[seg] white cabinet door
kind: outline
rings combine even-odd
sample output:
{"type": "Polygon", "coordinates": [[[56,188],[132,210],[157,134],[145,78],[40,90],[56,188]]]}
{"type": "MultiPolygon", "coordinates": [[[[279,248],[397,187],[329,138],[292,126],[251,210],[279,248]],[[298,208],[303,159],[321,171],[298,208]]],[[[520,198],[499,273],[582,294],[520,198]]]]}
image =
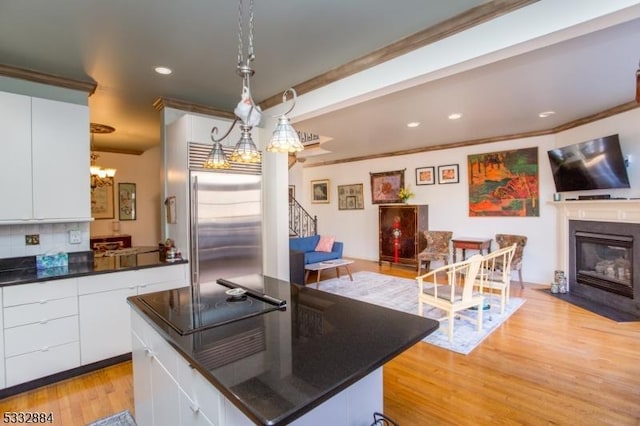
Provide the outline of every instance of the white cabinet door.
{"type": "Polygon", "coordinates": [[[135,333],[131,333],[132,345],[133,378],[134,388],[135,421],[138,426],[153,426],[153,413],[151,371],[152,358],[148,352],[146,347],[139,337],[135,333]]]}
{"type": "Polygon", "coordinates": [[[88,106],[37,98],[32,98],[32,145],[34,218],[39,219],[61,219],[90,218],[90,174],[89,113],[88,106]]]}
{"type": "Polygon", "coordinates": [[[131,352],[131,332],[129,306],[125,298],[136,295],[136,290],[126,288],[98,293],[83,295],[79,296],[80,326],[81,361],[83,365],[131,352]]]}
{"type": "MultiPolygon", "coordinates": [[[[136,416],[136,423],[140,426],[173,426],[180,425],[180,389],[178,384],[164,366],[158,353],[148,339],[155,340],[160,339],[144,321],[137,313],[131,310],[132,334],[132,354],[134,381],[134,400],[136,416]]],[[[175,360],[175,355],[168,357],[175,360]]],[[[164,343],[168,349],[168,344],[164,343]]]]}
{"type": "Polygon", "coordinates": [[[5,375],[4,354],[4,333],[2,300],[2,292],[0,292],[0,389],[5,388],[5,375]]]}
{"type": "Polygon", "coordinates": [[[5,201],[0,209],[0,220],[26,220],[32,218],[32,178],[31,171],[32,167],[31,158],[31,97],[9,93],[0,92],[0,183],[0,199],[5,201]]]}

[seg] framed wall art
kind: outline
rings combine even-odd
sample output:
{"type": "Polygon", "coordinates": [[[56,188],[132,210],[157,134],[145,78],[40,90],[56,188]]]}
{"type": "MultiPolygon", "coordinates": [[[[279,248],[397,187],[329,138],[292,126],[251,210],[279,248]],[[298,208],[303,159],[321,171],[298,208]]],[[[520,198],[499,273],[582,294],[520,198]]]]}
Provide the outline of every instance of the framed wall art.
{"type": "Polygon", "coordinates": [[[398,195],[400,188],[404,187],[404,173],[405,169],[401,170],[375,173],[370,173],[371,179],[371,186],[372,204],[397,203],[403,202],[398,195]]]}
{"type": "Polygon", "coordinates": [[[289,202],[293,202],[295,199],[295,185],[289,185],[288,188],[288,194],[289,202]]]}
{"type": "Polygon", "coordinates": [[[505,216],[528,217],[540,215],[539,200],[538,147],[527,148],[505,151],[468,155],[469,204],[469,216],[505,216]]]}
{"type": "Polygon", "coordinates": [[[451,165],[446,165],[438,166],[438,183],[440,184],[459,183],[459,164],[453,164],[451,165]]]}
{"type": "Polygon", "coordinates": [[[324,179],[322,180],[315,180],[311,181],[311,203],[330,203],[329,192],[329,179],[324,179]]]}
{"type": "Polygon", "coordinates": [[[339,210],[351,210],[364,209],[363,184],[351,184],[349,185],[338,185],[338,206],[339,210]]]}
{"type": "Polygon", "coordinates": [[[432,167],[423,167],[415,169],[416,175],[416,185],[431,185],[435,184],[435,167],[431,166],[432,167]]]}
{"type": "Polygon", "coordinates": [[[113,178],[106,178],[110,180],[110,184],[93,188],[91,192],[91,214],[94,219],[114,219],[114,203],[113,178]]]}
{"type": "Polygon", "coordinates": [[[119,210],[119,220],[123,221],[130,220],[136,220],[136,183],[119,183],[118,188],[119,210]]]}

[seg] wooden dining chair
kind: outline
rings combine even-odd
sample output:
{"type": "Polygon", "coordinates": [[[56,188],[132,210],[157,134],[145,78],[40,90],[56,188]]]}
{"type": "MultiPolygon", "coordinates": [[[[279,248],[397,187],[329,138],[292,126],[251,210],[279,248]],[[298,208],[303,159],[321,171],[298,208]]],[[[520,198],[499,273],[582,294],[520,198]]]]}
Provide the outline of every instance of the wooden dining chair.
{"type": "Polygon", "coordinates": [[[500,314],[504,313],[506,304],[509,299],[511,275],[511,263],[517,248],[517,244],[515,243],[510,246],[502,248],[483,256],[482,262],[476,283],[480,293],[489,294],[489,297],[497,293],[499,294],[500,306],[500,314]]]}
{"type": "Polygon", "coordinates": [[[453,340],[454,321],[456,316],[463,317],[459,312],[473,307],[477,308],[476,313],[477,330],[482,331],[482,312],[484,298],[482,294],[475,291],[474,287],[483,259],[482,255],[476,254],[467,260],[443,266],[432,270],[423,275],[416,277],[419,289],[419,315],[423,315],[423,305],[426,304],[443,310],[447,313],[448,323],[448,334],[449,342],[453,340]],[[446,275],[447,283],[438,282],[446,275]]]}

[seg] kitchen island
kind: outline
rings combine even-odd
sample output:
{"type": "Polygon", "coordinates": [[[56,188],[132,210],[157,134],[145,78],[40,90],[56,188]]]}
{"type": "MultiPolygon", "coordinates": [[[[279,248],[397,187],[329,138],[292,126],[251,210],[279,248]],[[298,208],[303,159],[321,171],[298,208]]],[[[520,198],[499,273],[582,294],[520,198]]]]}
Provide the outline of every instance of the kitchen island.
{"type": "Polygon", "coordinates": [[[235,301],[225,299],[225,292],[230,287],[213,282],[200,285],[199,289],[183,288],[131,297],[134,376],[134,396],[137,425],[165,424],[266,425],[371,424],[374,412],[383,410],[382,366],[387,362],[437,329],[438,322],[264,276],[247,276],[233,279],[231,284],[267,298],[252,300],[249,309],[241,312],[235,301]],[[237,311],[238,320],[229,320],[229,309],[237,311]]]}

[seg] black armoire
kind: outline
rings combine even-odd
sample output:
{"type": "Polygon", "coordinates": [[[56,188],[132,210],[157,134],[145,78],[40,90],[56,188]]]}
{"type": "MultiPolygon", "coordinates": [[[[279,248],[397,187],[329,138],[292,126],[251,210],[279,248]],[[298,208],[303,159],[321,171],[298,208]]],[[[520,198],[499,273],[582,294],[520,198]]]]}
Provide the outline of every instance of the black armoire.
{"type": "Polygon", "coordinates": [[[417,268],[418,264],[417,255],[426,248],[426,240],[423,232],[428,229],[428,205],[396,204],[398,205],[379,205],[379,265],[384,261],[394,263],[412,265],[417,268]]]}

